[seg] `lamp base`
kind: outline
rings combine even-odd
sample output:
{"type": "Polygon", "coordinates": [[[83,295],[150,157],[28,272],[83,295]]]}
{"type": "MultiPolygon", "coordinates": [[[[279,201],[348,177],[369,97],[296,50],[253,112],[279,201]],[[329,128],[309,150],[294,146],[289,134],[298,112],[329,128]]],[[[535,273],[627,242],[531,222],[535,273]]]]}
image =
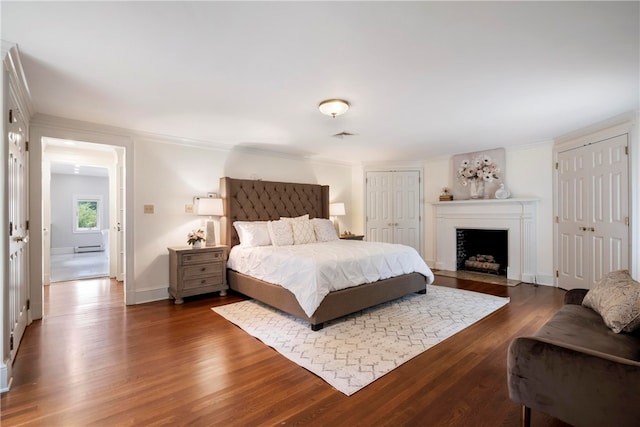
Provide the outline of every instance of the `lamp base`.
{"type": "Polygon", "coordinates": [[[214,221],[209,219],[205,221],[205,246],[207,247],[216,246],[215,232],[214,221]]]}
{"type": "Polygon", "coordinates": [[[340,235],[340,228],[338,218],[339,217],[335,216],[333,221],[334,227],[336,232],[339,237],[340,235]]]}

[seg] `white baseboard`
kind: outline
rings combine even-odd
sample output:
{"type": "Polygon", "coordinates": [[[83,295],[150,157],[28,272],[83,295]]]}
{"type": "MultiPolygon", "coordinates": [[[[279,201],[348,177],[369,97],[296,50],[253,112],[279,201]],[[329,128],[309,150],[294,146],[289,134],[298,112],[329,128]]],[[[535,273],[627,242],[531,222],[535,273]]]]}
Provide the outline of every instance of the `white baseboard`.
{"type": "Polygon", "coordinates": [[[167,287],[158,289],[136,290],[135,295],[135,300],[134,304],[140,304],[157,301],[169,299],[168,286],[167,287]]]}
{"type": "Polygon", "coordinates": [[[10,372],[10,365],[4,362],[0,364],[0,393],[3,393],[9,391],[11,384],[11,380],[12,380],[10,372]]]}
{"type": "Polygon", "coordinates": [[[536,283],[542,285],[548,286],[555,287],[554,279],[553,276],[549,275],[543,275],[539,274],[535,276],[536,283]]]}

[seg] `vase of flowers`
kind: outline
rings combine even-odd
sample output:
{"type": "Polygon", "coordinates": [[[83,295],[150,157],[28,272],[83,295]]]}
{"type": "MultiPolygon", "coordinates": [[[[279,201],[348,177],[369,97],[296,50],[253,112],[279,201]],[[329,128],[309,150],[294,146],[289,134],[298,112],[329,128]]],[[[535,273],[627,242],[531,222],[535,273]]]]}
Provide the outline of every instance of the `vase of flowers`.
{"type": "Polygon", "coordinates": [[[193,230],[188,234],[188,238],[187,243],[193,247],[191,248],[198,248],[202,247],[202,242],[205,241],[205,237],[204,230],[202,229],[196,229],[198,230],[193,230]]]}
{"type": "Polygon", "coordinates": [[[463,186],[470,186],[470,198],[475,199],[484,198],[485,183],[493,182],[494,179],[498,179],[500,170],[490,156],[486,155],[481,155],[471,159],[466,159],[462,161],[458,171],[458,177],[463,186]]]}

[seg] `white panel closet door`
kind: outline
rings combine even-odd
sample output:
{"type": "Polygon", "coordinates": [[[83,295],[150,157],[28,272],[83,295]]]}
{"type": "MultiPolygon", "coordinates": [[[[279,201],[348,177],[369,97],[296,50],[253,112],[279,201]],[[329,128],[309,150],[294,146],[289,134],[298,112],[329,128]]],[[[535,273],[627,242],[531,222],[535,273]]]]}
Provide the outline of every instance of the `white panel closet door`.
{"type": "Polygon", "coordinates": [[[564,289],[584,288],[588,289],[604,275],[611,271],[628,268],[628,243],[629,239],[628,214],[628,161],[626,153],[627,135],[622,135],[597,143],[558,153],[558,199],[558,286],[564,289]]]}
{"type": "Polygon", "coordinates": [[[8,302],[6,308],[8,307],[9,363],[13,362],[26,327],[28,320],[29,279],[28,270],[28,213],[27,196],[28,156],[26,144],[26,132],[27,126],[24,118],[18,106],[12,85],[9,89],[9,108],[7,132],[8,148],[7,176],[9,233],[8,294],[8,302]]]}
{"type": "Polygon", "coordinates": [[[559,171],[558,188],[559,210],[558,231],[559,259],[558,271],[559,275],[559,286],[564,289],[583,288],[589,288],[589,277],[585,263],[587,259],[586,248],[587,235],[586,226],[587,222],[585,210],[585,182],[587,175],[584,170],[587,162],[585,158],[587,151],[580,149],[566,151],[558,154],[559,171]]]}
{"type": "Polygon", "coordinates": [[[392,176],[389,172],[368,172],[366,180],[367,215],[366,226],[366,237],[368,241],[388,242],[390,243],[394,241],[393,230],[392,187],[393,189],[392,176]]]}
{"type": "Polygon", "coordinates": [[[394,197],[394,230],[395,238],[394,242],[413,247],[420,253],[420,211],[419,207],[420,195],[420,191],[419,172],[414,171],[393,172],[393,177],[394,185],[393,189],[394,197]]]}
{"type": "Polygon", "coordinates": [[[590,190],[591,208],[588,212],[589,216],[590,229],[589,240],[592,259],[591,268],[592,284],[598,281],[608,272],[628,268],[629,231],[628,222],[629,208],[628,191],[629,187],[628,176],[628,160],[625,151],[627,144],[627,135],[622,135],[593,145],[590,154],[590,164],[592,171],[590,175],[590,190]]]}
{"type": "Polygon", "coordinates": [[[420,230],[420,171],[384,171],[382,172],[367,172],[366,177],[367,216],[366,220],[367,240],[391,243],[398,243],[413,247],[420,253],[421,249],[420,230]]]}

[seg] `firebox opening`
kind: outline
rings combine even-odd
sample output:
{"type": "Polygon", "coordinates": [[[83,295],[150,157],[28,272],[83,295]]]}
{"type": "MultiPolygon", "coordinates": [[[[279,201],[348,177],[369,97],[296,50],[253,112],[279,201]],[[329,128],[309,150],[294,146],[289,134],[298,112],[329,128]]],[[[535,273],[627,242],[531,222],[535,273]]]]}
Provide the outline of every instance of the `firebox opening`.
{"type": "Polygon", "coordinates": [[[495,274],[507,277],[508,255],[508,230],[480,229],[457,229],[457,271],[464,270],[495,274]]]}

